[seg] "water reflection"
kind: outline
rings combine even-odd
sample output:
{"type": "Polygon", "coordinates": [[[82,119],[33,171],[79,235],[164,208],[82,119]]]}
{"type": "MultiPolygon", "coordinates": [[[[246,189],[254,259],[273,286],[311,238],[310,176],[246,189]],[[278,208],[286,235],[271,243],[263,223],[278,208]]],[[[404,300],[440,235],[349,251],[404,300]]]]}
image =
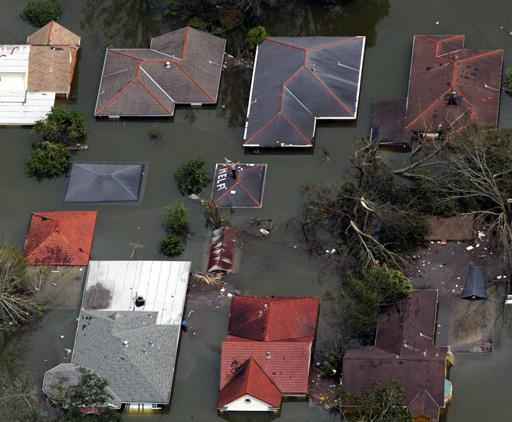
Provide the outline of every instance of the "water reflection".
{"type": "Polygon", "coordinates": [[[147,47],[151,37],[161,33],[163,25],[170,22],[169,18],[163,16],[164,4],[163,0],[87,0],[82,10],[83,16],[81,24],[84,29],[94,31],[95,35],[99,34],[110,43],[130,47],[147,47]]]}
{"type": "Polygon", "coordinates": [[[333,2],[320,8],[318,3],[306,0],[295,0],[287,2],[281,6],[264,11],[262,23],[271,35],[294,35],[309,36],[322,35],[326,36],[345,35],[366,35],[366,45],[372,47],[376,44],[377,34],[376,28],[378,23],[390,13],[390,0],[368,0],[364,1],[354,0],[340,2],[333,2]]]}

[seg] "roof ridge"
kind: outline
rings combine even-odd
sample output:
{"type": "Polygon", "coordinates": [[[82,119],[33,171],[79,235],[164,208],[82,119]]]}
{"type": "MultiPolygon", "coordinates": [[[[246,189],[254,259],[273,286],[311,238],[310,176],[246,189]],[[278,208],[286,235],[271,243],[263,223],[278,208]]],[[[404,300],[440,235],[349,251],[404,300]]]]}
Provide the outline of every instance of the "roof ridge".
{"type": "Polygon", "coordinates": [[[266,41],[272,42],[278,44],[280,44],[287,47],[293,48],[304,51],[305,53],[306,49],[301,47],[300,47],[287,43],[283,41],[275,39],[278,37],[269,37],[265,39],[267,40],[266,41]]]}
{"type": "Polygon", "coordinates": [[[195,80],[187,71],[182,64],[177,61],[175,63],[182,72],[184,74],[204,93],[211,101],[214,101],[213,97],[202,87],[200,83],[195,80]]]}

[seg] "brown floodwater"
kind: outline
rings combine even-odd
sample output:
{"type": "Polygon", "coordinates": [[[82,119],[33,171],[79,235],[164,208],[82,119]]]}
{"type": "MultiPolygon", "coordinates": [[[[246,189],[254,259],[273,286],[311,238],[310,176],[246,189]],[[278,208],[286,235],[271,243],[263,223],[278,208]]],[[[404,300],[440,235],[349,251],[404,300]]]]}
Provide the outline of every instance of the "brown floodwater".
{"type": "MultiPolygon", "coordinates": [[[[367,42],[358,119],[356,123],[321,124],[317,130],[316,145],[311,153],[280,153],[246,154],[242,148],[243,120],[249,92],[250,71],[237,69],[224,72],[218,106],[199,109],[178,108],[172,120],[99,121],[92,117],[106,45],[144,48],[152,36],[177,28],[177,19],[162,16],[162,0],[59,0],[63,8],[62,24],[82,36],[82,46],[74,95],[69,104],[82,112],[87,120],[89,149],[76,156],[79,161],[143,161],[149,164],[143,200],[135,205],[76,206],[62,203],[67,179],[36,182],[25,175],[25,160],[30,153],[33,136],[28,128],[0,128],[0,236],[22,248],[30,213],[39,210],[72,209],[95,209],[99,211],[92,254],[93,259],[129,259],[133,241],[145,246],[137,251],[138,259],[163,259],[158,253],[158,243],[164,234],[161,224],[163,207],[180,200],[186,204],[193,233],[181,258],[193,261],[193,269],[200,269],[207,234],[199,204],[179,195],[172,174],[182,162],[198,155],[205,156],[210,172],[224,156],[241,161],[269,163],[263,209],[239,210],[228,216],[233,224],[244,223],[251,217],[272,218],[278,230],[268,239],[249,242],[243,250],[240,271],[231,278],[244,294],[316,295],[322,298],[318,348],[336,331],[330,313],[329,293],[336,289],[340,277],[320,262],[291,245],[298,240],[298,233],[287,224],[301,212],[301,187],[311,181],[321,182],[331,180],[347,171],[351,149],[355,138],[368,135],[372,102],[378,99],[393,99],[405,95],[413,34],[465,34],[468,48],[512,48],[512,2],[508,0],[375,0],[333,1],[330,7],[321,7],[313,1],[291,0],[279,9],[264,10],[262,21],[271,35],[367,35],[367,42]],[[154,126],[161,130],[165,141],[161,143],[150,142],[147,131],[154,126]]],[[[163,412],[152,416],[126,416],[127,421],[221,421],[215,410],[221,341],[226,332],[228,309],[199,304],[186,310],[194,310],[189,322],[192,329],[182,336],[171,406],[163,412]]],[[[506,322],[497,328],[497,341],[494,353],[487,356],[458,355],[451,376],[454,386],[454,401],[446,416],[447,422],[512,421],[512,409],[508,402],[512,392],[512,330],[506,322]]],[[[44,371],[61,362],[65,355],[64,349],[72,347],[78,308],[68,309],[50,309],[39,323],[0,345],[0,359],[29,372],[39,387],[44,371]]],[[[2,0],[0,12],[0,39],[2,43],[23,43],[33,28],[18,17],[24,0],[2,0]]],[[[304,402],[286,402],[277,420],[295,422],[338,420],[331,415],[304,402]]],[[[502,96],[500,122],[502,126],[512,125],[512,102],[510,97],[502,96]]],[[[269,415],[233,415],[228,420],[244,422],[273,420],[269,415]]],[[[235,34],[227,44],[234,53],[240,36],[235,34]]],[[[512,65],[512,55],[505,53],[505,64],[512,65]]]]}

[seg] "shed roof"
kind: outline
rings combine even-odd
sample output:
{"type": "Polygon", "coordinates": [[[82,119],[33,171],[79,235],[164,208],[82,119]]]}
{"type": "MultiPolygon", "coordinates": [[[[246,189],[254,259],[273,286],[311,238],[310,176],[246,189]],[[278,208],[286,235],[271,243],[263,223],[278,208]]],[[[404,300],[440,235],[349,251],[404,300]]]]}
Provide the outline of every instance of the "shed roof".
{"type": "Polygon", "coordinates": [[[51,21],[36,31],[27,38],[27,44],[39,46],[67,46],[79,48],[81,39],[81,37],[54,21],[51,21]]]}
{"type": "Polygon", "coordinates": [[[64,265],[87,265],[92,244],[97,211],[54,211],[52,212],[37,212],[32,214],[25,244],[25,255],[28,261],[33,265],[57,266],[64,265]]]}
{"type": "Polygon", "coordinates": [[[234,253],[237,237],[235,228],[227,226],[225,226],[213,231],[211,240],[207,271],[210,272],[215,272],[219,271],[224,272],[231,272],[233,268],[234,253]]]}
{"type": "Polygon", "coordinates": [[[357,115],[357,108],[363,60],[365,37],[269,37],[258,48],[256,55],[244,137],[244,147],[311,147],[313,143],[317,119],[355,119],[357,115]]]}
{"type": "Polygon", "coordinates": [[[274,408],[279,408],[281,403],[281,393],[274,383],[258,364],[255,359],[251,357],[240,366],[236,370],[230,379],[219,392],[217,407],[220,408],[245,395],[248,394],[266,403],[274,408]]]}
{"type": "Polygon", "coordinates": [[[404,107],[392,115],[385,108],[378,105],[372,121],[372,139],[379,139],[381,143],[393,145],[408,145],[411,141],[411,134],[417,131],[442,131],[461,128],[471,122],[475,122],[496,126],[498,122],[503,59],[503,49],[481,50],[464,48],[464,35],[415,35],[413,44],[407,102],[396,102],[404,107]],[[452,89],[456,94],[458,104],[449,105],[448,101],[452,89]]]}
{"type": "Polygon", "coordinates": [[[152,261],[90,261],[71,362],[77,366],[89,369],[107,380],[112,391],[121,403],[142,403],[167,404],[170,399],[182,318],[190,269],[190,262],[152,261]],[[135,299],[141,295],[144,300],[143,306],[136,306],[135,299]]]}
{"type": "Polygon", "coordinates": [[[84,163],[73,163],[71,169],[67,189],[65,196],[65,202],[123,202],[138,201],[141,193],[142,183],[144,175],[144,164],[84,163]]]}
{"type": "Polygon", "coordinates": [[[487,299],[487,283],[485,273],[485,269],[484,265],[471,263],[469,267],[464,286],[461,296],[464,299],[487,299]]]}
{"type": "Polygon", "coordinates": [[[238,296],[232,299],[229,328],[229,333],[234,336],[243,337],[249,339],[269,342],[274,341],[291,340],[307,338],[311,339],[315,336],[317,324],[319,302],[319,298],[307,297],[268,297],[262,296],[258,297],[238,296]]]}
{"type": "Polygon", "coordinates": [[[186,27],[152,38],[149,49],[107,49],[94,116],[173,116],[175,104],[215,104],[217,100],[226,40],[190,27],[186,27]]]}

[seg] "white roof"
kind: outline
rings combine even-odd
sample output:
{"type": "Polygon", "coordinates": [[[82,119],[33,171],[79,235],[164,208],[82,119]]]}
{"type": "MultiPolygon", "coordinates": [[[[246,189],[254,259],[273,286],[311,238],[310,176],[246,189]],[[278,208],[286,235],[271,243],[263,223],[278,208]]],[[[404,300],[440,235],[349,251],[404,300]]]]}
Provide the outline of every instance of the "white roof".
{"type": "Polygon", "coordinates": [[[0,45],[0,73],[26,73],[28,70],[30,47],[29,45],[0,45]]]}
{"type": "Polygon", "coordinates": [[[0,125],[32,125],[37,121],[45,118],[52,108],[55,102],[55,92],[14,92],[12,93],[0,92],[0,125]]]}
{"type": "Polygon", "coordinates": [[[177,325],[181,324],[191,264],[189,261],[90,261],[87,276],[85,293],[92,287],[101,283],[102,287],[110,292],[111,298],[107,308],[99,308],[94,305],[94,309],[112,311],[151,311],[158,312],[156,325],[177,325]],[[145,306],[135,307],[135,299],[141,295],[145,301],[145,306]]]}

